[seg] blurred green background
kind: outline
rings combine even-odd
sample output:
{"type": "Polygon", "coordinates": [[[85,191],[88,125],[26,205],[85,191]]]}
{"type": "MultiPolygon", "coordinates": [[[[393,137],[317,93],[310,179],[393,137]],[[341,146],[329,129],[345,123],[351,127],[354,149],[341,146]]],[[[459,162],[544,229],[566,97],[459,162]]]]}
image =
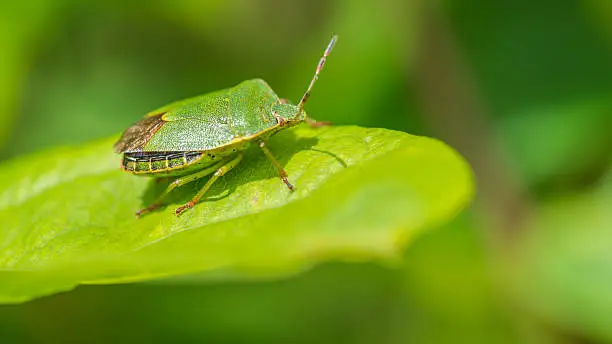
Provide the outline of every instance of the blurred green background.
{"type": "Polygon", "coordinates": [[[311,343],[519,343],[573,343],[612,342],[612,33],[612,4],[603,0],[567,1],[554,0],[499,2],[484,0],[444,1],[393,0],[283,1],[112,1],[100,2],[26,0],[0,3],[0,160],[58,145],[73,145],[116,134],[149,111],[172,101],[226,87],[252,77],[263,77],[279,95],[298,102],[332,33],[340,37],[306,108],[313,117],[335,123],[388,128],[441,138],[467,157],[476,172],[478,195],[474,205],[454,221],[417,239],[407,250],[400,265],[330,263],[294,277],[272,281],[229,282],[198,285],[173,281],[131,285],[78,287],[76,291],[12,306],[0,306],[0,343],[132,342],[311,343]]]}

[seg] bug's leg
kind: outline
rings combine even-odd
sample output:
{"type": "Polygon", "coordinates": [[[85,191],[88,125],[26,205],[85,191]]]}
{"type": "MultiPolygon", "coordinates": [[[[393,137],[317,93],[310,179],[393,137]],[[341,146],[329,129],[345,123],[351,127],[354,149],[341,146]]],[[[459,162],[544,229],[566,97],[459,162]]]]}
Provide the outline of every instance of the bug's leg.
{"type": "Polygon", "coordinates": [[[155,202],[147,207],[140,210],[136,212],[136,216],[139,217],[144,214],[152,211],[160,207],[163,203],[163,199],[173,190],[178,187],[186,184],[206,176],[214,172],[228,160],[223,161],[223,160],[205,169],[189,175],[178,178],[169,184],[165,191],[159,196],[155,202]]]}
{"type": "Polygon", "coordinates": [[[310,127],[315,128],[319,128],[323,126],[331,126],[332,124],[331,122],[327,121],[317,121],[308,117],[307,116],[306,121],[310,127]]]}
{"type": "Polygon", "coordinates": [[[259,146],[277,170],[279,175],[282,180],[292,192],[294,190],[294,186],[288,181],[286,172],[281,166],[279,163],[265,144],[265,141],[259,141],[259,146]]]}
{"type": "Polygon", "coordinates": [[[179,207],[174,211],[177,216],[186,210],[193,207],[202,197],[208,190],[217,179],[225,174],[231,170],[241,161],[243,156],[242,153],[240,153],[230,161],[225,160],[222,165],[223,166],[218,167],[216,171],[205,184],[192,199],[192,200],[182,206],[179,207]]]}

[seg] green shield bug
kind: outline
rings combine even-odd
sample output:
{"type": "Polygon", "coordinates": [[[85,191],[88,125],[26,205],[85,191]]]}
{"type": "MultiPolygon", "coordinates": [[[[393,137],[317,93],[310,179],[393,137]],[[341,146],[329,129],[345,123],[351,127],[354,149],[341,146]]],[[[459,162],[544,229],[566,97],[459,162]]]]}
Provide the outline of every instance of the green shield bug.
{"type": "Polygon", "coordinates": [[[324,64],[336,41],[337,36],[333,36],[318,64],[313,78],[297,106],[277,96],[267,83],[260,79],[247,80],[233,87],[172,103],[149,113],[140,121],[127,128],[114,147],[115,153],[123,153],[122,169],[133,174],[156,177],[172,177],[176,178],[159,197],[154,203],[136,213],[137,217],[161,206],[165,196],[175,188],[207,176],[212,175],[205,184],[189,202],[177,208],[174,214],[179,215],[196,204],[216,180],[235,167],[241,160],[245,149],[252,143],[256,143],[278,171],[279,176],[289,189],[293,191],[293,185],[288,181],[286,173],[267,147],[266,140],[279,131],[304,122],[316,127],[326,123],[312,120],[303,110],[305,104],[324,64]]]}

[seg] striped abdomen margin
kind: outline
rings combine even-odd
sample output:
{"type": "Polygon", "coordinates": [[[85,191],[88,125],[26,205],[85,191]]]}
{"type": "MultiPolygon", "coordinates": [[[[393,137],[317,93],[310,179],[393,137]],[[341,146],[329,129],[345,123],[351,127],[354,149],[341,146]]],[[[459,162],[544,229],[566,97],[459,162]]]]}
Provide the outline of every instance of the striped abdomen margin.
{"type": "Polygon", "coordinates": [[[127,171],[138,173],[164,171],[175,169],[179,167],[189,165],[199,160],[203,153],[196,151],[192,151],[188,152],[142,152],[124,153],[122,164],[122,168],[127,171]]]}

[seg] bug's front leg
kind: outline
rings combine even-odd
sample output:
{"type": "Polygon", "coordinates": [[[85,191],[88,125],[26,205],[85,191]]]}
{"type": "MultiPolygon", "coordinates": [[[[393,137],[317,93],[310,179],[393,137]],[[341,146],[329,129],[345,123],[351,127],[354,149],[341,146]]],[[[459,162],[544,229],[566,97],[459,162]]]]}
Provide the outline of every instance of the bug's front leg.
{"type": "Polygon", "coordinates": [[[258,144],[264,153],[272,163],[277,170],[280,177],[285,184],[286,184],[290,191],[294,191],[294,187],[288,180],[286,171],[281,167],[280,163],[279,163],[265,144],[265,141],[261,140],[258,144]]]}

